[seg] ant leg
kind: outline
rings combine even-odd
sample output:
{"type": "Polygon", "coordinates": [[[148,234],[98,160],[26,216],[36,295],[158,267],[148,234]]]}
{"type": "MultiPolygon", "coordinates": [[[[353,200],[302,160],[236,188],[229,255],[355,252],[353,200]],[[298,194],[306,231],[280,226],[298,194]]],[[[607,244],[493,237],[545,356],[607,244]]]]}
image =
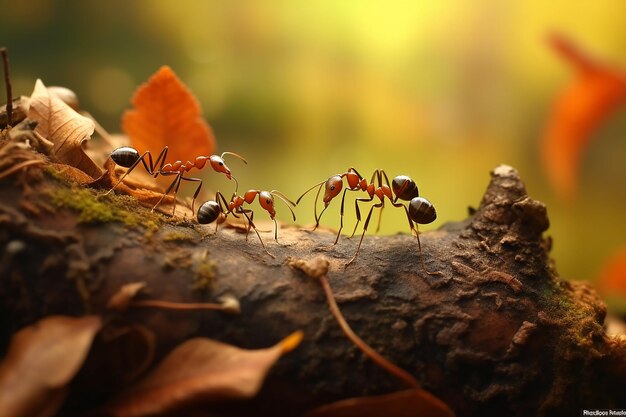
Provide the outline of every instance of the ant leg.
{"type": "Polygon", "coordinates": [[[256,227],[252,221],[244,211],[239,212],[245,216],[248,220],[250,227],[252,227],[257,235],[260,241],[265,252],[271,257],[275,259],[275,256],[270,253],[267,249],[256,227]]]}
{"type": "Polygon", "coordinates": [[[166,159],[168,151],[168,146],[165,146],[163,150],[160,153],[154,163],[153,165],[151,161],[151,169],[150,173],[155,179],[159,174],[163,175],[162,169],[165,164],[166,159]]]}
{"type": "MultiPolygon", "coordinates": [[[[202,185],[203,184],[201,179],[199,178],[187,177],[181,176],[181,180],[192,181],[199,182],[199,184],[196,190],[193,195],[191,208],[192,212],[194,211],[194,207],[195,201],[201,189],[202,185]]],[[[174,193],[176,194],[177,189],[174,193]]]]}
{"type": "Polygon", "coordinates": [[[357,198],[355,201],[355,208],[357,217],[357,221],[355,225],[354,229],[350,237],[351,238],[353,237],[355,233],[359,223],[360,223],[361,219],[360,211],[358,203],[359,201],[364,202],[369,202],[373,200],[374,199],[374,195],[373,195],[369,198],[357,198]]]}
{"type": "Polygon", "coordinates": [[[246,217],[248,220],[248,222],[246,226],[246,241],[248,241],[248,237],[251,226],[251,222],[253,221],[254,214],[253,210],[240,208],[239,211],[241,213],[249,214],[249,219],[247,215],[246,217]]]}
{"type": "Polygon", "coordinates": [[[443,274],[439,271],[430,271],[426,268],[423,257],[423,253],[421,247],[421,243],[419,237],[419,232],[417,227],[412,220],[410,216],[407,208],[404,204],[398,203],[394,203],[390,203],[395,207],[400,207],[404,208],[410,227],[411,233],[415,232],[416,240],[417,240],[420,259],[421,266],[425,273],[432,275],[437,275],[442,276],[443,274]]]}
{"type": "Polygon", "coordinates": [[[377,226],[376,233],[378,233],[380,229],[382,217],[384,206],[384,204],[381,208],[379,215],[378,222],[377,226]]]}
{"type": "MultiPolygon", "coordinates": [[[[385,185],[390,189],[391,189],[391,185],[390,184],[389,179],[385,171],[381,169],[380,171],[379,169],[379,187],[383,185],[381,176],[383,177],[385,181],[385,185]]],[[[382,208],[381,208],[377,226],[376,233],[378,233],[380,229],[384,206],[384,204],[382,208]]],[[[393,205],[393,202],[390,198],[390,203],[391,201],[393,205]]],[[[384,203],[384,198],[383,200],[383,205],[384,203]]]]}
{"type": "MultiPolygon", "coordinates": [[[[228,205],[224,197],[221,193],[221,192],[217,191],[215,196],[215,200],[214,200],[218,205],[222,214],[224,214],[224,219],[223,219],[225,222],[227,215],[228,217],[229,212],[224,209],[224,207],[228,208],[228,205]],[[224,206],[223,208],[222,204],[223,202],[224,206]]],[[[216,226],[215,233],[217,233],[219,224],[219,219],[220,218],[216,219],[216,226]]]]}
{"type": "Polygon", "coordinates": [[[346,188],[345,187],[343,194],[341,202],[340,215],[340,227],[337,233],[336,238],[333,244],[326,247],[329,248],[337,244],[343,227],[344,214],[345,200],[346,192],[350,189],[346,188]]]}
{"type": "Polygon", "coordinates": [[[151,174],[148,167],[146,164],[144,160],[144,159],[147,155],[151,161],[151,156],[150,151],[147,151],[139,157],[127,170],[112,188],[103,195],[107,195],[113,191],[136,167],[140,162],[142,162],[147,171],[151,174]]]}
{"type": "MultiPolygon", "coordinates": [[[[173,189],[176,184],[180,184],[180,178],[182,177],[182,173],[180,172],[161,172],[161,175],[167,176],[176,175],[176,177],[168,187],[160,199],[155,205],[152,209],[151,211],[153,211],[158,207],[165,197],[173,189]]],[[[174,193],[174,209],[173,214],[174,216],[176,205],[176,201],[175,194],[177,193],[174,193]]],[[[178,188],[178,186],[176,186],[176,191],[178,188]]]]}
{"type": "Polygon", "coordinates": [[[362,243],[363,239],[368,227],[373,211],[373,209],[379,207],[379,208],[383,206],[383,202],[372,205],[372,207],[371,207],[365,222],[362,234],[358,245],[354,255],[350,261],[346,264],[346,267],[353,263],[356,259],[359,253],[360,247],[362,243]]]}

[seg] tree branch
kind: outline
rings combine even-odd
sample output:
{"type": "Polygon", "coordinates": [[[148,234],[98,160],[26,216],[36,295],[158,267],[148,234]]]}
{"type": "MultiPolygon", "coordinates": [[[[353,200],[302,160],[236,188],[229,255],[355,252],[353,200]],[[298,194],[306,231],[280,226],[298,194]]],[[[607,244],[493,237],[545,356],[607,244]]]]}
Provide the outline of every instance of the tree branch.
{"type": "MultiPolygon", "coordinates": [[[[330,263],[328,276],[339,306],[355,332],[369,345],[416,378],[426,388],[450,405],[459,416],[544,415],[576,415],[581,407],[624,407],[621,389],[626,381],[624,343],[603,334],[605,306],[585,285],[560,281],[548,256],[550,241],[542,237],[549,224],[545,205],[528,197],[517,171],[504,165],[495,169],[479,208],[467,219],[421,235],[424,260],[429,270],[442,271],[442,277],[424,274],[413,236],[366,236],[358,259],[348,267],[343,267],[353,254],[355,242],[344,238],[332,249],[321,249],[335,241],[332,231],[305,231],[296,226],[284,226],[280,233],[281,245],[268,244],[276,259],[267,256],[256,239],[247,240],[237,229],[222,228],[216,235],[213,226],[200,226],[194,220],[155,216],[128,197],[94,198],[100,192],[69,186],[66,180],[50,177],[51,167],[32,166],[0,182],[0,247],[5,248],[0,262],[0,326],[5,349],[12,332],[48,314],[82,315],[87,312],[105,314],[109,327],[144,326],[156,335],[156,360],[185,339],[201,335],[248,348],[268,346],[298,328],[306,334],[301,346],[277,363],[258,398],[241,406],[241,413],[261,410],[277,416],[297,415],[313,407],[343,398],[384,393],[400,389],[402,385],[366,358],[346,338],[328,310],[322,288],[303,273],[287,266],[290,261],[324,255],[330,263]],[[143,298],[177,302],[212,302],[225,295],[235,296],[241,304],[241,314],[235,316],[216,311],[176,311],[144,308],[130,309],[124,314],[106,312],[107,301],[124,283],[146,281],[143,298]]],[[[145,366],[146,346],[121,338],[112,341],[98,337],[84,368],[71,390],[70,404],[75,410],[101,403],[116,393],[138,365],[145,366]]]]}

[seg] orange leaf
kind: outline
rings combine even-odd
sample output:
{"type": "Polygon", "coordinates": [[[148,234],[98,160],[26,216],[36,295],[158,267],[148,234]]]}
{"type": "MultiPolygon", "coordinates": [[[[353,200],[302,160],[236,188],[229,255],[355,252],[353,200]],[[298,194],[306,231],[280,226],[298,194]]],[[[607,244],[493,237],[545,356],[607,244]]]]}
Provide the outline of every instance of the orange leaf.
{"type": "Polygon", "coordinates": [[[455,417],[453,411],[444,403],[436,397],[422,389],[412,389],[379,396],[353,398],[340,401],[319,407],[306,414],[305,417],[376,417],[383,416],[406,417],[455,417]]]}
{"type": "Polygon", "coordinates": [[[102,173],[95,163],[87,156],[82,148],[82,144],[92,136],[95,127],[93,121],[79,114],[46,88],[42,81],[38,79],[30,99],[30,105],[28,117],[38,122],[35,131],[54,144],[51,152],[59,162],[78,168],[94,179],[99,177],[102,173]]]}
{"type": "Polygon", "coordinates": [[[595,60],[577,48],[569,40],[555,34],[550,40],[552,47],[572,66],[576,73],[575,79],[557,96],[543,136],[541,140],[541,152],[544,166],[550,180],[558,193],[565,198],[572,198],[576,194],[579,168],[583,152],[593,138],[593,134],[600,124],[626,100],[626,76],[623,72],[595,60]]]}
{"type": "Polygon", "coordinates": [[[608,261],[605,264],[597,280],[598,289],[606,296],[615,295],[621,295],[622,297],[626,297],[626,248],[622,248],[612,255],[608,261]]]}
{"type": "Polygon", "coordinates": [[[50,316],[17,332],[12,338],[8,353],[0,365],[0,408],[3,417],[34,416],[39,417],[52,416],[62,404],[67,394],[66,386],[78,371],[86,357],[88,351],[94,337],[101,327],[101,319],[97,316],[87,316],[80,318],[57,316],[50,316]]]}
{"type": "Polygon", "coordinates": [[[133,97],[132,102],[134,109],[125,111],[122,120],[122,127],[125,133],[130,137],[131,143],[140,153],[149,150],[156,156],[165,146],[169,146],[167,159],[171,162],[179,160],[183,163],[200,155],[209,156],[215,151],[215,140],[212,130],[202,117],[200,105],[187,87],[182,83],[168,66],[163,66],[145,83],[138,88],[133,97]]]}
{"type": "Polygon", "coordinates": [[[148,375],[124,397],[110,408],[110,412],[117,417],[146,416],[174,411],[190,404],[204,401],[251,398],[258,392],[267,373],[280,356],[296,347],[302,338],[302,332],[296,332],[274,346],[266,349],[254,350],[246,350],[208,339],[197,338],[186,341],[175,349],[148,375]]]}

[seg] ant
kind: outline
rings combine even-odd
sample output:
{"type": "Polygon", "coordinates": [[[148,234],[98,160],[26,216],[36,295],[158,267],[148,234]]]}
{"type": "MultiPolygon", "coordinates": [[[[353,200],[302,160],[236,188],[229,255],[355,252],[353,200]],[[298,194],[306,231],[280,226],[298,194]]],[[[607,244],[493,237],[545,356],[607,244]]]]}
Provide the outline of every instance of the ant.
{"type": "Polygon", "coordinates": [[[303,197],[315,188],[319,187],[316,196],[314,210],[317,228],[322,215],[333,199],[338,196],[343,187],[343,179],[346,178],[347,184],[342,196],[340,213],[341,217],[340,227],[333,245],[337,244],[343,225],[345,198],[347,191],[366,191],[369,197],[355,199],[355,209],[357,217],[357,222],[351,236],[353,237],[361,220],[361,214],[358,202],[371,202],[378,196],[379,202],[372,205],[366,218],[361,237],[353,257],[346,265],[346,267],[356,260],[365,234],[368,228],[374,208],[381,208],[378,225],[379,230],[386,197],[392,206],[404,208],[411,231],[415,233],[419,249],[421,266],[424,271],[431,275],[438,274],[428,270],[424,263],[417,224],[427,224],[433,222],[436,218],[436,212],[432,203],[419,195],[418,187],[412,179],[405,175],[396,176],[390,184],[386,171],[379,169],[375,170],[369,182],[358,173],[355,168],[351,167],[344,173],[335,175],[315,185],[303,193],[296,202],[297,205],[303,197]],[[326,188],[323,199],[325,209],[317,216],[317,203],[322,187],[326,188]],[[398,200],[409,201],[408,207],[398,200]]]}
{"type": "Polygon", "coordinates": [[[233,193],[230,202],[227,202],[222,193],[218,191],[214,200],[210,200],[202,204],[199,208],[197,214],[198,223],[203,224],[209,224],[221,218],[216,224],[216,232],[219,223],[223,222],[229,214],[233,214],[234,217],[239,218],[238,214],[243,215],[247,221],[246,240],[247,240],[250,229],[253,228],[261,243],[264,250],[270,257],[275,258],[267,249],[256,227],[253,222],[254,212],[250,209],[243,209],[243,203],[252,204],[257,196],[260,206],[269,213],[270,217],[274,223],[274,238],[278,243],[277,236],[277,222],[275,218],[276,212],[274,208],[274,196],[280,198],[287,206],[291,212],[294,222],[296,219],[295,213],[290,206],[297,206],[282,193],[276,190],[269,191],[249,190],[242,196],[233,193]]]}
{"type": "Polygon", "coordinates": [[[141,156],[135,148],[125,146],[115,149],[110,156],[113,161],[118,165],[128,169],[118,181],[105,195],[111,193],[137,166],[141,162],[146,171],[155,178],[159,175],[166,176],[176,176],[172,182],[152,209],[153,212],[173,188],[174,205],[173,216],[176,208],[176,195],[182,180],[189,181],[200,182],[193,196],[191,209],[194,210],[194,204],[202,186],[202,180],[198,178],[184,176],[185,173],[189,171],[194,167],[199,170],[203,169],[208,160],[212,169],[219,173],[223,173],[229,180],[233,179],[236,185],[235,192],[237,192],[238,184],[236,178],[232,176],[230,169],[226,166],[223,159],[225,155],[231,155],[238,158],[247,164],[246,160],[238,154],[231,152],[223,152],[220,156],[216,155],[206,156],[197,156],[193,162],[188,160],[185,164],[179,160],[172,163],[165,163],[168,150],[168,145],[161,151],[154,162],[150,151],[145,151],[141,156]]]}

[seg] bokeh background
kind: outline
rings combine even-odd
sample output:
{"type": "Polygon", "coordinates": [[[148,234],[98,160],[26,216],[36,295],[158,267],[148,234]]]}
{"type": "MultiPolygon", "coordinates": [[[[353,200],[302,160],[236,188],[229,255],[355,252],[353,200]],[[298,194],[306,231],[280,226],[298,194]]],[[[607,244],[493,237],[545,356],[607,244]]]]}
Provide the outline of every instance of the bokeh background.
{"type": "MultiPolygon", "coordinates": [[[[230,150],[246,156],[251,164],[245,168],[233,160],[242,188],[279,189],[294,199],[310,186],[353,165],[366,177],[376,168],[384,168],[391,177],[404,173],[416,180],[422,194],[435,204],[439,217],[427,230],[467,217],[467,206],[477,206],[489,179],[489,171],[502,162],[513,165],[521,172],[531,196],[548,204],[554,255],[560,275],[569,279],[594,279],[610,255],[626,244],[626,113],[621,109],[603,125],[583,158],[578,198],[566,201],[559,199],[540,164],[538,144],[556,94],[572,79],[572,71],[545,42],[549,33],[557,31],[626,69],[626,1],[614,0],[586,2],[529,0],[521,2],[489,1],[277,1],[241,2],[192,0],[118,1],[4,0],[0,2],[0,40],[10,51],[14,94],[30,95],[36,78],[40,78],[48,85],[63,85],[75,91],[86,109],[110,132],[120,132],[120,118],[134,90],[163,64],[168,64],[195,93],[218,139],[219,151],[230,150]]],[[[385,211],[381,233],[409,232],[404,214],[390,207],[385,211]]],[[[313,223],[312,194],[297,209],[299,223],[313,223]]],[[[323,223],[334,228],[339,223],[339,205],[336,201],[325,215],[323,223]]],[[[207,174],[208,187],[229,187],[214,175],[207,174]]],[[[353,204],[348,203],[347,230],[354,223],[353,204]]],[[[287,209],[279,208],[281,219],[289,221],[287,209]]]]}

